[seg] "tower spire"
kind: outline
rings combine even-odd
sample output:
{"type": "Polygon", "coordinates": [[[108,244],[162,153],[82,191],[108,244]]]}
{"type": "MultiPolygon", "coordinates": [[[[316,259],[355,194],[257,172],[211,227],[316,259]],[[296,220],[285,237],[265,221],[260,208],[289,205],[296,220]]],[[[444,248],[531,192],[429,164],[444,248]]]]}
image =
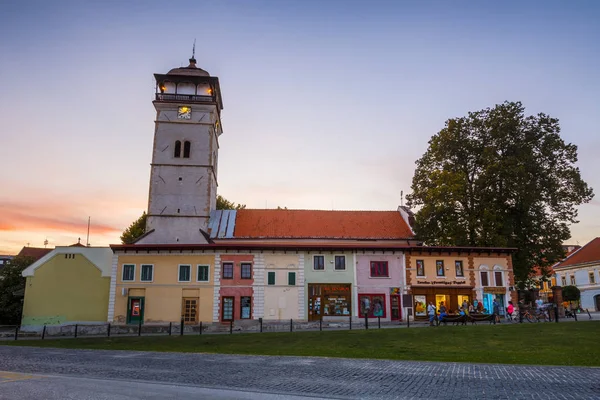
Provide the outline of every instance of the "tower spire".
{"type": "Polygon", "coordinates": [[[194,39],[193,48],[192,56],[189,60],[190,64],[190,66],[195,66],[196,62],[195,55],[195,49],[196,39],[194,39]]]}

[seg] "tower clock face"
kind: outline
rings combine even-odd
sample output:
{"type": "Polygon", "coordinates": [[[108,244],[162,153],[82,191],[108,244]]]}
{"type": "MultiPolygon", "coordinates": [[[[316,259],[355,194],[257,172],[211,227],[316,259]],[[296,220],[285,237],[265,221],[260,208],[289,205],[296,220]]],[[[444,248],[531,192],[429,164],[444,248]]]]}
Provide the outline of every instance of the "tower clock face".
{"type": "Polygon", "coordinates": [[[184,119],[188,120],[191,119],[191,114],[192,110],[191,107],[185,106],[179,106],[178,109],[178,113],[177,115],[178,119],[184,119]]]}

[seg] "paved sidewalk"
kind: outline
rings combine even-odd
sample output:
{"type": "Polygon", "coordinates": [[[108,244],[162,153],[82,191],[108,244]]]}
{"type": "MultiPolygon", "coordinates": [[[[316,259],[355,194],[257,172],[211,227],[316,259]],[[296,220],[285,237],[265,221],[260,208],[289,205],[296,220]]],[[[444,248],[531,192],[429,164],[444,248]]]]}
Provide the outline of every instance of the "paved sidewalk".
{"type": "MultiPolygon", "coordinates": [[[[149,382],[212,389],[222,389],[261,393],[346,399],[580,399],[600,399],[600,368],[522,366],[346,359],[249,356],[116,351],[72,350],[0,346],[0,371],[10,371],[28,374],[41,374],[133,382],[149,382]]],[[[0,395],[6,386],[17,382],[0,383],[0,395]]],[[[26,387],[28,381],[24,380],[18,383],[26,387]]]]}

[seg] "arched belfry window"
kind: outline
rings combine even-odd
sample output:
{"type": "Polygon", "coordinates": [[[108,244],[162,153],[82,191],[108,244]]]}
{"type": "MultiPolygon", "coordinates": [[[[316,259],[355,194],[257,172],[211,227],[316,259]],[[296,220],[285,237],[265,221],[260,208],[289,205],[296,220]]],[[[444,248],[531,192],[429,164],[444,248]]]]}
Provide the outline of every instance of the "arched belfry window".
{"type": "Polygon", "coordinates": [[[189,158],[190,156],[191,144],[189,141],[185,141],[184,144],[183,158],[189,158]]]}
{"type": "Polygon", "coordinates": [[[177,140],[175,143],[174,153],[174,157],[176,158],[180,158],[181,154],[181,141],[177,140]]]}

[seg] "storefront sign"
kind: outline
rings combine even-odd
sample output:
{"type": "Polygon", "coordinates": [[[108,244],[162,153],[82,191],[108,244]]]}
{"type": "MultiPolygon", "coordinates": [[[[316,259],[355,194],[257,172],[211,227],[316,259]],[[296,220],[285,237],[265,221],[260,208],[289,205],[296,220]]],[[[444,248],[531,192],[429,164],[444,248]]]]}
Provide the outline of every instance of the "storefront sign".
{"type": "Polygon", "coordinates": [[[350,286],[340,285],[321,285],[321,290],[326,293],[349,293],[351,289],[350,290],[350,286]]]}
{"type": "Polygon", "coordinates": [[[483,291],[485,292],[483,293],[500,294],[505,294],[506,292],[506,288],[504,287],[484,287],[483,291]]]}
{"type": "Polygon", "coordinates": [[[391,287],[390,290],[390,294],[392,295],[396,295],[400,294],[400,288],[398,287],[391,287]]]}
{"type": "Polygon", "coordinates": [[[466,285],[466,280],[454,281],[445,281],[447,280],[441,281],[435,281],[417,280],[417,284],[420,285],[466,285]]]}

